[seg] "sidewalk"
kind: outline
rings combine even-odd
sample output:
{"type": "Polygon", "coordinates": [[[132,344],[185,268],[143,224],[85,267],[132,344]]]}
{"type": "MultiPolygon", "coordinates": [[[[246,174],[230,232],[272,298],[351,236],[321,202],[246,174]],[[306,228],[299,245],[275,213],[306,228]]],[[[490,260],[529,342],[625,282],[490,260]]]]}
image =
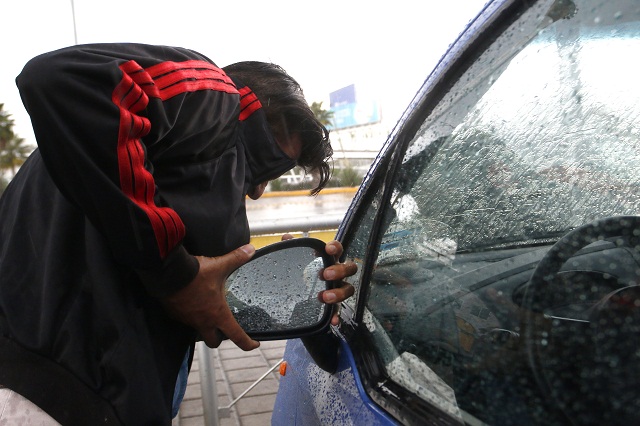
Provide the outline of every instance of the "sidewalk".
{"type": "MultiPolygon", "coordinates": [[[[216,349],[207,349],[213,352],[215,360],[215,371],[218,406],[223,408],[227,406],[282,358],[287,341],[273,341],[261,342],[261,346],[257,349],[249,352],[242,351],[227,339],[216,349]]],[[[218,426],[259,426],[270,425],[272,409],[274,405],[280,377],[277,368],[239,400],[228,410],[220,410],[218,426]]],[[[205,426],[205,420],[201,384],[198,351],[196,351],[185,396],[178,415],[173,422],[173,426],[205,426]]]]}

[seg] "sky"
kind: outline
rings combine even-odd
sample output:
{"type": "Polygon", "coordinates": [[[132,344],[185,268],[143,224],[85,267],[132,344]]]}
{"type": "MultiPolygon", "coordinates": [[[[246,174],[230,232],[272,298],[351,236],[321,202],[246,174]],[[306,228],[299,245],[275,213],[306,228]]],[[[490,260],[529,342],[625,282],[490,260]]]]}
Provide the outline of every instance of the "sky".
{"type": "Polygon", "coordinates": [[[323,102],[323,107],[329,108],[329,93],[354,83],[358,96],[377,100],[382,110],[382,120],[392,127],[448,46],[482,7],[486,0],[325,0],[312,2],[300,0],[245,0],[241,1],[193,0],[168,1],[163,0],[8,0],[1,5],[3,52],[0,69],[0,102],[14,121],[14,132],[29,144],[35,145],[35,138],[15,84],[15,78],[29,59],[42,53],[75,44],[110,42],[134,42],[185,47],[202,53],[221,67],[241,60],[256,60],[279,64],[301,84],[308,102],[323,102]]]}

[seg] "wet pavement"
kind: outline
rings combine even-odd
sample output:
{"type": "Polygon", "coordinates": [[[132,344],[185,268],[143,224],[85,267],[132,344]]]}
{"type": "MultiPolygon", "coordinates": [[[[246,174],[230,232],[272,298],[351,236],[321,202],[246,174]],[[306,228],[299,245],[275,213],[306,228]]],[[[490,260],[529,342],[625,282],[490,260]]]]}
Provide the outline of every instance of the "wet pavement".
{"type": "MultiPolygon", "coordinates": [[[[225,426],[262,426],[271,424],[271,417],[278,387],[280,376],[278,368],[269,373],[269,369],[281,361],[287,341],[263,341],[258,349],[248,352],[242,350],[226,339],[218,349],[207,349],[208,353],[213,356],[215,371],[218,411],[218,422],[205,423],[205,410],[212,407],[212,401],[205,401],[202,383],[200,356],[204,353],[197,349],[189,378],[186,393],[177,417],[172,426],[210,426],[214,425],[225,426]],[[266,373],[264,378],[229,408],[230,404],[266,373]]],[[[210,410],[213,414],[216,410],[210,410]]]]}

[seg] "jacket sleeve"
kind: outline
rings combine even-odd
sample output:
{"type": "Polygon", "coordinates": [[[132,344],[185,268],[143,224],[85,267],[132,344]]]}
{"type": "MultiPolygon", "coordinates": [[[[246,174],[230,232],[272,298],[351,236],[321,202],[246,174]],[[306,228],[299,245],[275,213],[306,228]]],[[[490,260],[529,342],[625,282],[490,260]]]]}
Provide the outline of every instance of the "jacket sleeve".
{"type": "Polygon", "coordinates": [[[237,121],[238,93],[232,81],[208,59],[187,49],[128,44],[75,46],[39,56],[29,61],[16,81],[24,104],[31,118],[39,149],[46,167],[60,191],[87,216],[106,238],[116,261],[135,269],[149,293],[159,296],[168,295],[189,283],[198,272],[198,261],[185,250],[181,243],[186,231],[180,216],[164,202],[154,180],[154,163],[184,161],[188,153],[213,152],[226,146],[211,147],[212,141],[224,145],[224,136],[237,121]],[[172,153],[180,153],[180,157],[172,158],[172,153]]]}

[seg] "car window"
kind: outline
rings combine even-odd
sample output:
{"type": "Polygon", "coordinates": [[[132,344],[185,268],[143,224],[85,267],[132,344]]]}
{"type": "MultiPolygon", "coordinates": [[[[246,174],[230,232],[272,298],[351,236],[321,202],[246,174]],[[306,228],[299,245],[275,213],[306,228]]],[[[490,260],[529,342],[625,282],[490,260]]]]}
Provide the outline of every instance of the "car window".
{"type": "MultiPolygon", "coordinates": [[[[474,424],[637,424],[640,402],[637,380],[640,375],[640,349],[637,336],[640,329],[640,242],[638,238],[640,203],[640,88],[637,75],[640,64],[640,10],[634,1],[539,1],[503,33],[466,72],[425,121],[405,152],[384,217],[383,232],[370,282],[364,322],[389,379],[426,402],[436,406],[453,417],[474,424]]],[[[367,227],[357,230],[365,239],[367,227]]]]}

